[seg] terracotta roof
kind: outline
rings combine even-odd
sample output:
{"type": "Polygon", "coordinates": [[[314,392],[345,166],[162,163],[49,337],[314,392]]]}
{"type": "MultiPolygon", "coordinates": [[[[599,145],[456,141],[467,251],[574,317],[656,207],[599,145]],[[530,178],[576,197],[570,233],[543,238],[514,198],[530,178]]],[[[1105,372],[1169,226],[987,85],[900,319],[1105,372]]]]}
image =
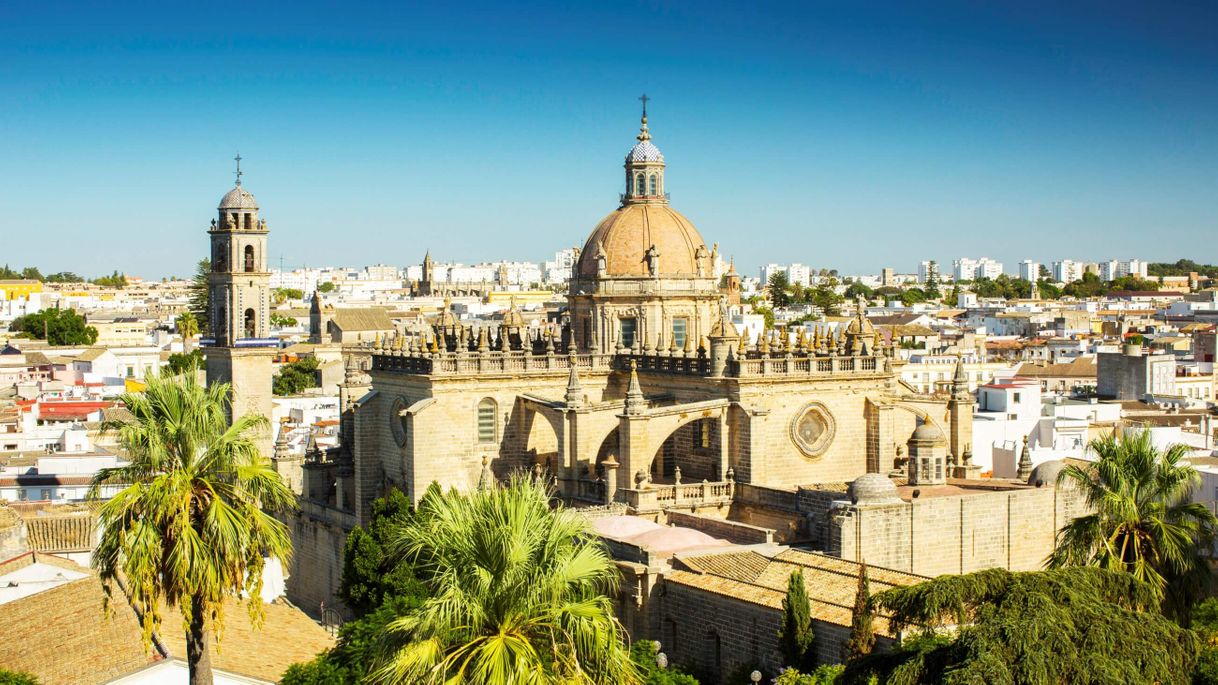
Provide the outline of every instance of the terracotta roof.
{"type": "Polygon", "coordinates": [[[0,663],[6,668],[29,672],[46,685],[104,682],[146,666],[160,655],[144,648],[141,629],[135,614],[117,588],[110,604],[110,616],[104,610],[102,585],[92,570],[51,555],[31,553],[0,565],[0,575],[5,575],[36,562],[60,567],[86,576],[6,603],[0,613],[0,631],[5,637],[0,643],[0,663]]]}
{"type": "MultiPolygon", "coordinates": [[[[739,600],[773,608],[781,609],[791,573],[802,569],[814,619],[849,627],[852,619],[852,609],[858,581],[859,563],[835,557],[787,548],[770,560],[751,550],[683,557],[679,558],[679,564],[694,570],[688,571],[675,570],[664,575],[665,580],[732,597],[739,600]]],[[[868,579],[873,594],[894,587],[913,585],[930,579],[924,576],[868,566],[868,579]]],[[[876,625],[879,634],[891,635],[887,621],[880,617],[876,625]]]]}
{"type": "MultiPolygon", "coordinates": [[[[264,605],[265,620],[260,630],[252,627],[248,614],[248,608],[244,602],[229,598],[223,603],[224,634],[218,648],[211,652],[213,667],[233,673],[278,682],[286,668],[292,664],[311,660],[318,653],[334,646],[336,640],[326,630],[296,607],[281,601],[264,605]]],[[[185,639],[180,612],[175,608],[164,611],[159,635],[170,653],[184,658],[186,654],[185,639]]]]}
{"type": "Polygon", "coordinates": [[[339,328],[344,331],[389,331],[394,329],[394,325],[385,309],[372,307],[374,308],[343,308],[335,310],[331,320],[339,328]]]}
{"type": "Polygon", "coordinates": [[[96,360],[109,351],[105,348],[101,347],[92,347],[88,348],[74,359],[81,361],[86,361],[91,362],[96,360]]]}
{"type": "Polygon", "coordinates": [[[1016,367],[1015,376],[1029,378],[1058,377],[1095,378],[1097,374],[1097,365],[1094,356],[1080,356],[1066,363],[1040,364],[1025,362],[1016,367]]]}
{"type": "Polygon", "coordinates": [[[48,516],[33,516],[26,518],[26,526],[28,537],[28,543],[31,549],[38,552],[59,553],[89,550],[95,548],[97,531],[95,517],[88,514],[82,515],[48,516]]]}
{"type": "Polygon", "coordinates": [[[695,572],[750,582],[754,582],[770,563],[770,559],[754,551],[721,553],[723,554],[710,554],[687,557],[678,556],[674,561],[695,572]]]}

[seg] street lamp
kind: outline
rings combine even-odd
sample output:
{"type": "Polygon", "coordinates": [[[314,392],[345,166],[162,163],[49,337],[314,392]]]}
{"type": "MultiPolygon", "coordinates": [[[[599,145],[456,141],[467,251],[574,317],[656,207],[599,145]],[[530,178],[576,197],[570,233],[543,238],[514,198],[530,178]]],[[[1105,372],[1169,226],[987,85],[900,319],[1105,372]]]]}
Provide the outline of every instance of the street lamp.
{"type": "Polygon", "coordinates": [[[658,652],[656,658],[656,664],[659,669],[663,670],[668,667],[668,658],[664,652],[658,652]]]}
{"type": "Polygon", "coordinates": [[[759,683],[762,678],[762,673],[758,670],[754,670],[750,675],[750,680],[754,683],[759,683]]]}

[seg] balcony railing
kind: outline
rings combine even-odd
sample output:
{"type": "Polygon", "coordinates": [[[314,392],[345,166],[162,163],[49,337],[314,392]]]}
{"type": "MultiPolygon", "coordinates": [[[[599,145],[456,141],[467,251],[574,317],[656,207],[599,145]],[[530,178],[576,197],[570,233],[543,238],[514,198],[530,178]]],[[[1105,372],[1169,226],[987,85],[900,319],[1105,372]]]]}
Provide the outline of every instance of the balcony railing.
{"type": "Polygon", "coordinates": [[[728,504],[732,502],[736,487],[734,481],[724,481],[705,482],[674,485],[657,484],[641,489],[627,489],[622,491],[627,505],[637,511],[647,511],[679,506],[728,504]]]}

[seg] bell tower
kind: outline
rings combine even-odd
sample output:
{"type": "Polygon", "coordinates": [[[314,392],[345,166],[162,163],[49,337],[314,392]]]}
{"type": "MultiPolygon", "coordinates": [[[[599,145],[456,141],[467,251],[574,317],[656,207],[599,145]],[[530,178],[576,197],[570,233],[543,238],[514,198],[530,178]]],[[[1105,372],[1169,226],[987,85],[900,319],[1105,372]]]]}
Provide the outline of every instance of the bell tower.
{"type": "MultiPolygon", "coordinates": [[[[209,325],[212,337],[204,340],[207,382],[228,382],[233,388],[231,408],[232,418],[253,412],[271,419],[272,358],[279,341],[269,336],[270,292],[267,262],[267,224],[260,218],[257,201],[242,185],[240,164],[241,158],[238,154],[235,187],[223,196],[218,207],[218,216],[212,220],[209,230],[212,269],[208,276],[209,325]]],[[[258,440],[263,455],[271,456],[271,440],[269,432],[258,440]]]]}

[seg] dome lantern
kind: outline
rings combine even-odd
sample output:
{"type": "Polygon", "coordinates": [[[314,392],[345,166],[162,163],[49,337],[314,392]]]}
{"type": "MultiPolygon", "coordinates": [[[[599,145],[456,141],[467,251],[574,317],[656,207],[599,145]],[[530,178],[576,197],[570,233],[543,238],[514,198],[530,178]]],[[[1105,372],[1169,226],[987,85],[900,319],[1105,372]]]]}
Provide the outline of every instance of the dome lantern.
{"type": "Polygon", "coordinates": [[[652,203],[667,203],[667,195],[664,189],[664,156],[651,140],[646,110],[647,96],[643,95],[639,98],[643,103],[640,131],[636,138],[637,142],[625,157],[626,190],[621,199],[623,204],[652,203]]]}

